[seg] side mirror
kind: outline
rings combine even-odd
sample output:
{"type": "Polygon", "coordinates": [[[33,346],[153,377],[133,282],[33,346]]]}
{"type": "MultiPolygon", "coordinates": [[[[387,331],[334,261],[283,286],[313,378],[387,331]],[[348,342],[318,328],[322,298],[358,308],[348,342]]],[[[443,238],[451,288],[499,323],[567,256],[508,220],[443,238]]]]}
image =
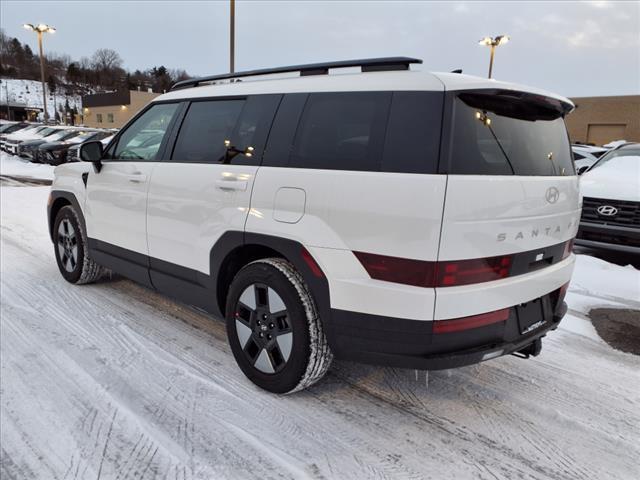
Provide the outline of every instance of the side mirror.
{"type": "Polygon", "coordinates": [[[583,166],[579,168],[577,172],[578,175],[581,175],[586,172],[589,168],[588,166],[583,166]]]}
{"type": "Polygon", "coordinates": [[[103,154],[103,144],[99,141],[89,141],[81,144],[79,151],[79,156],[82,161],[94,163],[93,164],[97,172],[100,172],[102,166],[101,161],[103,154]]]}

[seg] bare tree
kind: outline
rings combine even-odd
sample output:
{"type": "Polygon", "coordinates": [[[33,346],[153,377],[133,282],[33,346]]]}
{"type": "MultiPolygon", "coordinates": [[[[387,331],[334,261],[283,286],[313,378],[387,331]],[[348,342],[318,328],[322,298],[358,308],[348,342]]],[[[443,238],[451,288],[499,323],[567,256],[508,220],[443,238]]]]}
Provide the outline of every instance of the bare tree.
{"type": "Polygon", "coordinates": [[[100,71],[109,71],[122,66],[123,61],[119,54],[115,50],[104,48],[96,50],[92,57],[92,61],[94,68],[100,71]]]}

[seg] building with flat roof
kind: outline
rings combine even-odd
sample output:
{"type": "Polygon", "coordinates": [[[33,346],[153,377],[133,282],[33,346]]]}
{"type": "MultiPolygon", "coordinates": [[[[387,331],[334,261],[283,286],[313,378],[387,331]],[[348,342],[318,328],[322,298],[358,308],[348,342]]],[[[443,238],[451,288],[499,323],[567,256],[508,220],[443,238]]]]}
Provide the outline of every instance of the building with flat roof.
{"type": "Polygon", "coordinates": [[[570,137],[572,142],[592,143],[596,145],[602,145],[615,140],[624,140],[636,142],[640,142],[640,95],[622,96],[580,97],[570,99],[575,103],[577,108],[565,118],[570,137]]]}
{"type": "Polygon", "coordinates": [[[82,122],[85,126],[95,128],[120,128],[130,119],[134,116],[155,97],[159,95],[159,93],[125,90],[121,91],[88,95],[82,97],[82,122]]]}

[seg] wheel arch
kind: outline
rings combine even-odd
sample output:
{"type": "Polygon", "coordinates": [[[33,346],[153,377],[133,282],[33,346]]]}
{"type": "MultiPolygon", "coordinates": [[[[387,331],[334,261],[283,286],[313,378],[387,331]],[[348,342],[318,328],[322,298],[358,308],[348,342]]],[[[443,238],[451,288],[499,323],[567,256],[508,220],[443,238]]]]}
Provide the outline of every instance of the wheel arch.
{"type": "Polygon", "coordinates": [[[224,317],[227,296],[231,282],[240,269],[249,263],[262,258],[276,257],[286,260],[293,265],[303,278],[309,288],[317,307],[324,328],[329,340],[332,338],[329,331],[331,310],[329,285],[326,276],[311,255],[301,243],[290,239],[268,235],[239,231],[235,232],[226,232],[218,241],[211,251],[211,273],[216,294],[217,306],[224,317]]]}
{"type": "Polygon", "coordinates": [[[63,206],[71,206],[75,209],[83,230],[86,232],[86,227],[83,212],[77,199],[73,193],[65,191],[56,190],[52,190],[50,194],[47,211],[48,223],[48,229],[51,241],[53,241],[53,228],[57,214],[63,206]]]}

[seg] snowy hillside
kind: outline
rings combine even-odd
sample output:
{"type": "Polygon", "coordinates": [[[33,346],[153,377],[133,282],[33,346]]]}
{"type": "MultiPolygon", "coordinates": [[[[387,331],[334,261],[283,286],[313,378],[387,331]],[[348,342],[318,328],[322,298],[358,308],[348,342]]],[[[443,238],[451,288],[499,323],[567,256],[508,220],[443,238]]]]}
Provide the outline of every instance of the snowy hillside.
{"type": "MultiPolygon", "coordinates": [[[[10,103],[23,103],[30,107],[42,108],[42,86],[41,81],[2,78],[0,86],[0,104],[7,104],[7,97],[10,103]]],[[[55,95],[48,92],[47,103],[48,107],[52,112],[56,105],[58,111],[68,98],[70,107],[75,107],[78,111],[82,107],[80,95],[65,95],[65,86],[59,85],[55,95]]]]}

